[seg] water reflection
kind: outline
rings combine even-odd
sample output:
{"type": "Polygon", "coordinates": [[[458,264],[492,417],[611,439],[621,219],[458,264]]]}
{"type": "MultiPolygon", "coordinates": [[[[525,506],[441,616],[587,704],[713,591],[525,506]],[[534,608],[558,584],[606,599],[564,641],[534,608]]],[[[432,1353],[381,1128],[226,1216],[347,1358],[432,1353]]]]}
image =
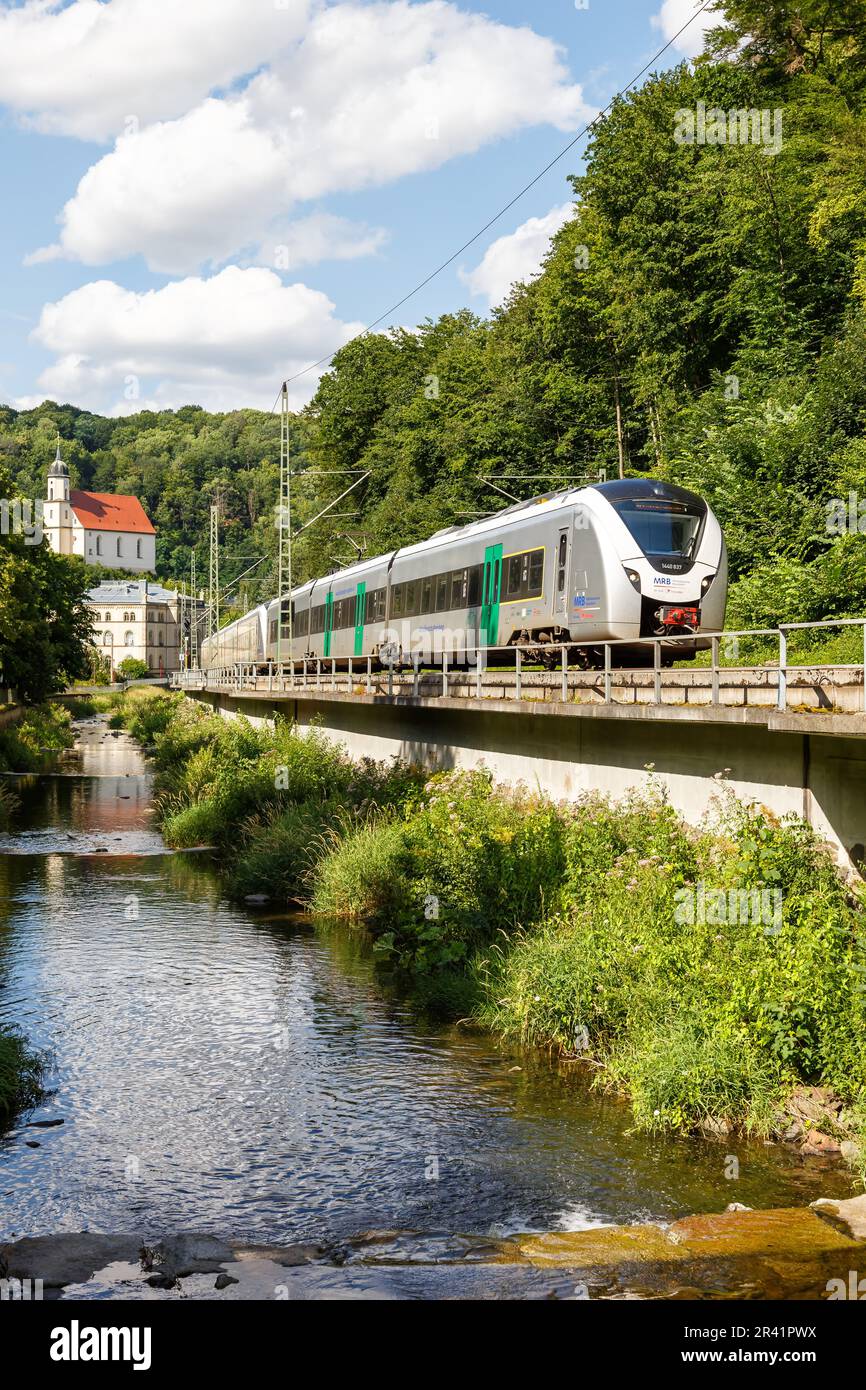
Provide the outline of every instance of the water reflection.
{"type": "Polygon", "coordinates": [[[223,901],[213,867],[200,857],[162,855],[147,814],[148,779],[127,739],[106,741],[96,729],[83,752],[100,774],[45,779],[26,788],[18,852],[0,854],[0,1016],[17,1020],[37,1045],[53,1055],[53,1094],[34,1119],[63,1119],[55,1129],[18,1128],[0,1144],[0,1237],[65,1230],[140,1230],[146,1235],[190,1228],[268,1241],[337,1238],[371,1227],[497,1232],[674,1216],[728,1204],[785,1205],[852,1188],[848,1178],[760,1144],[668,1142],[630,1135],[627,1108],[591,1093],[579,1069],[508,1051],[464,1028],[427,1025],[400,997],[384,992],[365,947],[347,933],[318,932],[303,919],[271,914],[252,915],[223,901]],[[740,1156],[741,1179],[733,1184],[724,1177],[726,1152],[740,1156]],[[93,840],[108,846],[108,855],[76,852],[93,840]]]}

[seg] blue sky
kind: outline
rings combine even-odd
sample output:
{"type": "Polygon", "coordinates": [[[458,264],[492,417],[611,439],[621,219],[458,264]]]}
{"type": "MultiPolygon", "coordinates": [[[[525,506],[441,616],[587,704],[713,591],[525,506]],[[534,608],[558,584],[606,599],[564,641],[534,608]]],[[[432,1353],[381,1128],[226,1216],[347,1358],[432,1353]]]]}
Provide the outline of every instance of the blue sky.
{"type": "MultiPolygon", "coordinates": [[[[563,0],[291,0],[0,0],[0,138],[6,209],[0,224],[0,401],[24,407],[49,397],[111,414],[197,402],[213,409],[271,405],[282,377],[335,348],[401,296],[478,229],[629,80],[691,14],[700,0],[563,0]]],[[[581,166],[578,152],[562,162],[470,250],[398,313],[399,322],[412,324],[466,304],[484,314],[516,279],[533,274],[551,233],[569,213],[567,174],[581,166]]],[[[700,47],[700,19],[659,64],[669,66],[700,47]]],[[[299,405],[316,387],[313,372],[296,383],[292,400],[299,405]]]]}

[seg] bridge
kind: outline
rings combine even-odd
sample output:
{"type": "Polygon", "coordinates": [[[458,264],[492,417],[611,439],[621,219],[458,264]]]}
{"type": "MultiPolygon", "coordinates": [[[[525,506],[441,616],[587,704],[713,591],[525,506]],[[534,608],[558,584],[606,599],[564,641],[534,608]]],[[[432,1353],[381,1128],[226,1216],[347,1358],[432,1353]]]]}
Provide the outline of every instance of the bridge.
{"type": "Polygon", "coordinates": [[[342,663],[314,658],[295,665],[238,666],[176,674],[171,684],[229,717],[243,714],[255,722],[270,722],[280,714],[302,727],[317,726],[356,757],[401,757],[437,768],[486,766],[499,781],[534,785],[558,799],[573,799],[593,789],[619,797],[653,777],[664,782],[673,805],[692,823],[701,823],[726,787],[780,815],[802,815],[832,847],[842,867],[858,874],[866,865],[866,619],[711,633],[706,665],[662,666],[669,639],[643,639],[645,665],[621,666],[619,649],[635,643],[592,645],[599,670],[574,669],[587,644],[573,643],[544,651],[552,670],[540,667],[537,647],[471,650],[456,668],[446,653],[433,668],[417,653],[407,669],[377,669],[369,658],[342,663]],[[805,664],[791,652],[797,644],[830,634],[810,629],[852,629],[860,660],[847,664],[805,664]],[[735,665],[723,654],[757,643],[776,649],[762,665],[735,665]]]}

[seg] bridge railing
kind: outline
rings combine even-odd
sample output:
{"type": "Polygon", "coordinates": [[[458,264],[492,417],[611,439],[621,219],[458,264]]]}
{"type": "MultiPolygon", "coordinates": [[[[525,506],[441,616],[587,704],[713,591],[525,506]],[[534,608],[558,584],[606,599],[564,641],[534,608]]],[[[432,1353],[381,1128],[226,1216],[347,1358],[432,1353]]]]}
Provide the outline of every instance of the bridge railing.
{"type": "Polygon", "coordinates": [[[403,680],[395,692],[395,681],[404,669],[414,695],[431,691],[431,686],[441,679],[441,695],[448,696],[451,679],[459,666],[468,695],[483,698],[486,687],[483,674],[500,671],[503,660],[513,666],[513,699],[522,700],[530,670],[540,667],[542,653],[548,670],[559,669],[560,688],[546,686],[545,696],[570,700],[569,673],[582,654],[603,652],[603,665],[594,671],[604,704],[613,703],[613,678],[652,672],[653,704],[663,703],[663,689],[675,686],[682,671],[665,672],[665,660],[675,659],[672,646],[694,647],[696,639],[710,654],[709,665],[689,669],[710,671],[710,705],[720,705],[722,674],[739,673],[743,679],[775,674],[776,709],[787,710],[791,677],[798,672],[851,672],[861,686],[860,711],[866,713],[866,618],[843,618],[814,622],[782,624],[775,628],[733,629],[672,636],[618,639],[602,642],[589,640],[550,644],[526,643],[504,647],[468,646],[455,652],[411,653],[398,667],[367,658],[308,657],[297,663],[238,663],[225,667],[174,673],[171,684],[178,689],[249,690],[271,693],[345,688],[348,693],[374,694],[374,679],[386,681],[388,697],[407,692],[403,680]],[[857,662],[827,664],[789,661],[790,634],[850,628],[860,629],[857,662]],[[735,664],[741,640],[763,640],[775,643],[777,658],[755,666],[735,664]],[[649,658],[644,665],[619,665],[615,656],[618,649],[647,648],[649,658]],[[720,659],[733,651],[733,661],[720,659]]]}

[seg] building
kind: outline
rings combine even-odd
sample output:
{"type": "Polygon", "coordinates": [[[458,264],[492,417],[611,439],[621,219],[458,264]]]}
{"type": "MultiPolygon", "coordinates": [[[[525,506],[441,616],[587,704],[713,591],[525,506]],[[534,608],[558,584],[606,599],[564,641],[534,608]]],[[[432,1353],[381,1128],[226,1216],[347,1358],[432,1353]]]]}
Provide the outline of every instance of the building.
{"type": "Polygon", "coordinates": [[[155,568],[155,530],[138,499],[130,496],[103,494],[70,489],[68,469],[61,457],[59,440],[56,456],[49,470],[43,525],[51,548],[60,554],[80,556],[89,564],[138,572],[152,572],[155,568]]]}
{"type": "Polygon", "coordinates": [[[93,641],[101,656],[108,659],[113,673],[125,658],[132,657],[146,664],[149,674],[157,676],[180,669],[180,653],[183,642],[181,631],[180,595],[147,580],[139,581],[107,581],[88,591],[87,603],[93,619],[94,629],[93,641]]]}

